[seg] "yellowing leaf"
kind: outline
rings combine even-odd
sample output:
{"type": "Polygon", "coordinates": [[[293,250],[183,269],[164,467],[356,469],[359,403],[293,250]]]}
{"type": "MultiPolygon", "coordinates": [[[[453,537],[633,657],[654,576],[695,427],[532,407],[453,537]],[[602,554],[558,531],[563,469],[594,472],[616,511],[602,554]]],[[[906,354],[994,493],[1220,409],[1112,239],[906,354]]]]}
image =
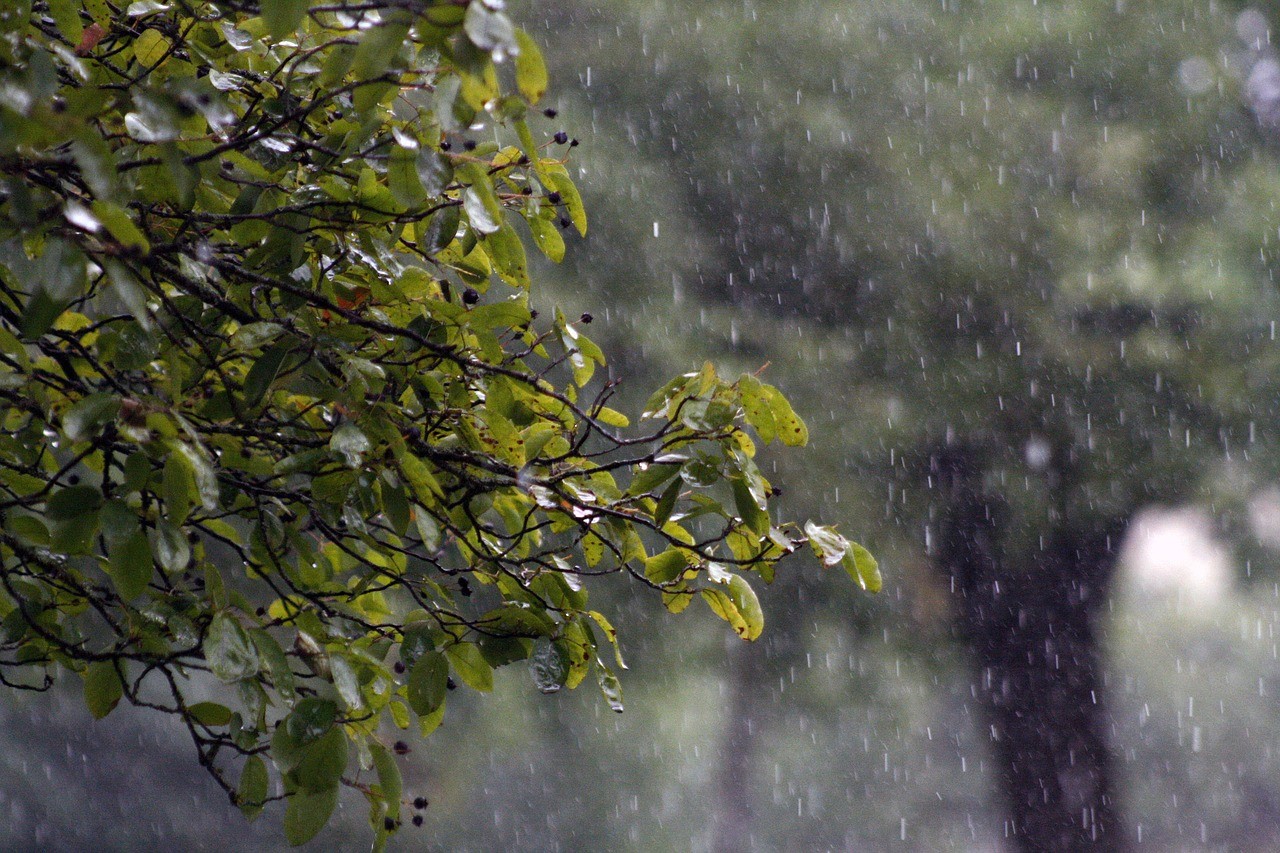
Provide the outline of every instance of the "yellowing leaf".
{"type": "Polygon", "coordinates": [[[549,84],[549,77],[543,56],[536,42],[523,29],[515,29],[515,40],[520,52],[515,56],[516,82],[522,95],[534,104],[541,100],[549,84]]]}
{"type": "Polygon", "coordinates": [[[128,211],[113,202],[102,200],[95,200],[92,205],[93,211],[114,239],[120,243],[123,247],[136,250],[145,255],[150,252],[150,244],[146,237],[134,222],[128,211]]]}
{"type": "Polygon", "coordinates": [[[132,48],[135,60],[145,67],[153,67],[163,60],[173,45],[158,29],[148,28],[141,33],[133,43],[132,48]]]}
{"type": "Polygon", "coordinates": [[[447,647],[446,653],[455,671],[464,683],[479,691],[488,692],[493,689],[493,669],[484,659],[478,647],[470,643],[462,643],[447,647]]]}

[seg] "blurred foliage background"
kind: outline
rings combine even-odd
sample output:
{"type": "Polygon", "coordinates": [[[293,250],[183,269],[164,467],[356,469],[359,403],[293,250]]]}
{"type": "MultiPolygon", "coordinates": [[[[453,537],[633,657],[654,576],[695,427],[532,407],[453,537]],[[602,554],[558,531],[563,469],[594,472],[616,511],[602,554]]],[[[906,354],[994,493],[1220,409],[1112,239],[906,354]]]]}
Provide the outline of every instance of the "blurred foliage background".
{"type": "MultiPolygon", "coordinates": [[[[1280,80],[1269,9],[1218,0],[800,0],[788,2],[525,1],[511,11],[543,42],[593,224],[590,239],[571,242],[565,265],[536,273],[569,314],[588,310],[633,412],[658,378],[712,359],[729,370],[762,368],[810,422],[811,448],[765,459],[789,514],[838,524],[881,558],[886,591],[872,599],[799,557],[765,595],[766,638],[742,648],[714,617],[675,620],[618,592],[604,609],[628,643],[627,713],[615,717],[591,692],[541,697],[514,671],[490,698],[456,695],[458,718],[418,752],[406,788],[430,799],[423,828],[406,827],[397,843],[422,850],[1005,849],[1009,832],[975,680],[955,631],[955,579],[930,567],[941,512],[927,458],[956,435],[984,445],[983,485],[1003,496],[1012,547],[1029,547],[1047,528],[1107,529],[1149,506],[1199,506],[1207,533],[1185,547],[1161,592],[1129,579],[1105,591],[1106,700],[1124,838],[1160,849],[1269,850],[1280,837],[1280,676],[1274,636],[1280,601],[1268,487],[1276,481],[1280,217],[1280,80]],[[1195,580],[1218,564],[1230,575],[1215,587],[1195,580]]],[[[72,706],[6,699],[0,717],[10,748],[0,764],[0,848],[94,848],[278,849],[277,820],[248,826],[182,761],[184,743],[139,713],[84,728],[72,706]]],[[[354,849],[365,819],[353,797],[345,820],[314,842],[316,849],[354,849]]],[[[1133,546],[1124,578],[1172,558],[1133,546]]]]}

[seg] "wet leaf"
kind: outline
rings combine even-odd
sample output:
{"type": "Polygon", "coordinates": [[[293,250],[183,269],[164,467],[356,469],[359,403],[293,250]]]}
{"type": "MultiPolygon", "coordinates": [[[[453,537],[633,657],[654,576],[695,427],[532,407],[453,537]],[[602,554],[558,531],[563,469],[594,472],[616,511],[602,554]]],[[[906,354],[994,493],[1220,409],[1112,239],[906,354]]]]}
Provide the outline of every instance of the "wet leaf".
{"type": "Polygon", "coordinates": [[[85,674],[83,690],[85,703],[91,715],[96,719],[100,719],[108,715],[116,706],[123,695],[123,686],[114,663],[110,661],[98,661],[90,664],[85,674]]]}
{"type": "Polygon", "coordinates": [[[260,663],[257,653],[247,633],[235,618],[223,611],[213,617],[204,641],[204,653],[213,674],[223,682],[229,683],[253,676],[259,671],[260,663]]]}

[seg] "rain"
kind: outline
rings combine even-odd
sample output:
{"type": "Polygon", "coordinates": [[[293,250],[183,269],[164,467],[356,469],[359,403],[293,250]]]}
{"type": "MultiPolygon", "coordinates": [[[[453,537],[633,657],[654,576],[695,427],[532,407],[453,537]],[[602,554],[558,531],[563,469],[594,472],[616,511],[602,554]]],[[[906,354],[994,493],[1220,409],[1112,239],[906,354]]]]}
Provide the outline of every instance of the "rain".
{"type": "MultiPolygon", "coordinates": [[[[636,414],[665,378],[711,361],[728,374],[753,373],[781,389],[809,425],[808,448],[761,447],[756,461],[778,491],[778,520],[812,518],[863,544],[878,558],[885,588],[873,596],[804,553],[783,562],[773,584],[756,583],[767,625],[759,641],[744,644],[704,607],[674,617],[634,583],[592,585],[594,604],[619,628],[627,708],[618,715],[591,689],[540,694],[523,665],[498,670],[493,694],[456,690],[443,728],[406,757],[405,792],[429,801],[392,850],[993,851],[1113,849],[1266,851],[1280,848],[1280,281],[1280,14],[1271,5],[1227,0],[708,0],[510,0],[506,10],[544,46],[557,125],[578,142],[567,159],[593,221],[587,238],[568,232],[564,264],[533,263],[540,310],[589,317],[619,391],[610,406],[636,414]]],[[[0,849],[282,849],[271,820],[248,824],[184,756],[183,731],[135,708],[86,728],[74,688],[58,688],[55,701],[21,695],[0,701],[0,729],[11,747],[0,760],[0,849]]],[[[307,850],[361,849],[368,841],[363,801],[345,793],[333,824],[307,850]]]]}

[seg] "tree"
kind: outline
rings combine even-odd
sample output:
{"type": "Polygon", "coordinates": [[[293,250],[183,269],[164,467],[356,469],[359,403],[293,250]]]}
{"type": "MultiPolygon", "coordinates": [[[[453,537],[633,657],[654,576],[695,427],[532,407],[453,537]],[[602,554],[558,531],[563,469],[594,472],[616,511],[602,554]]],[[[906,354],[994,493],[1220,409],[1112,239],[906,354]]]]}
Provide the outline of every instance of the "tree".
{"type": "MultiPolygon", "coordinates": [[[[1131,513],[1148,503],[1210,502],[1239,534],[1232,510],[1275,470],[1274,400],[1278,363],[1269,320],[1275,315],[1275,155],[1240,96],[1249,65],[1228,4],[1104,3],[897,3],[701,4],[696,26],[667,26],[675,6],[656,2],[577,4],[576,19],[594,23],[597,39],[574,32],[594,75],[586,96],[602,127],[623,127],[668,194],[638,193],[680,240],[678,276],[689,292],[730,305],[741,348],[803,329],[796,366],[777,358],[774,370],[808,376],[825,356],[823,382],[806,392],[808,410],[859,413],[833,420],[822,477],[841,486],[851,513],[885,512],[885,539],[901,530],[903,564],[931,562],[951,605],[956,640],[972,655],[972,694],[983,712],[1011,825],[1024,849],[1058,849],[1095,840],[1118,846],[1125,835],[1111,777],[1105,678],[1097,622],[1106,612],[1115,554],[1131,513]],[[617,50],[617,38],[645,45],[641,53],[617,50]]],[[[619,269],[647,259],[615,257],[619,269]]]]}
{"type": "Polygon", "coordinates": [[[778,560],[807,543],[826,566],[842,565],[864,589],[880,586],[874,559],[829,527],[775,524],[754,441],[805,444],[808,430],[780,393],[751,373],[727,380],[710,364],[671,380],[649,399],[640,434],[609,404],[616,382],[592,383],[605,356],[583,331],[592,317],[541,319],[533,306],[526,241],[559,262],[568,228],[585,235],[588,221],[564,158],[573,144],[562,130],[540,144],[527,120],[549,84],[538,46],[493,3],[445,0],[319,5],[294,0],[115,5],[51,0],[10,4],[0,16],[0,387],[5,435],[0,440],[0,678],[8,686],[42,691],[63,671],[81,675],[89,713],[101,719],[123,700],[182,718],[201,763],[250,818],[281,798],[288,841],[302,844],[326,824],[343,783],[366,795],[378,847],[401,823],[403,793],[388,724],[429,735],[440,723],[456,683],[490,691],[494,668],[525,660],[540,691],[575,687],[593,672],[607,703],[622,710],[617,639],[608,618],[587,604],[594,577],[627,574],[679,613],[697,596],[746,640],[760,636],[763,614],[748,576],[772,581],[778,560]]]}

